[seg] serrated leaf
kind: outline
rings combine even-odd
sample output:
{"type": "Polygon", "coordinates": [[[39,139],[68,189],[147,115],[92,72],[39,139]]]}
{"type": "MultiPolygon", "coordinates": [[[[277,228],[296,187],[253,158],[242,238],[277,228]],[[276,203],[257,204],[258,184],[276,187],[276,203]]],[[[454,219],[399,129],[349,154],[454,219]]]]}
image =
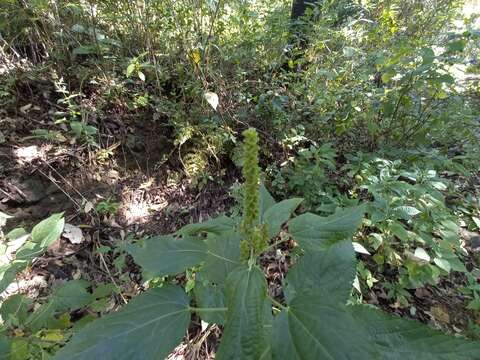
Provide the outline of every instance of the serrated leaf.
{"type": "Polygon", "coordinates": [[[49,327],[56,324],[54,317],[56,314],[67,311],[71,311],[82,308],[92,301],[92,296],[85,290],[89,286],[88,282],[80,280],[71,280],[58,287],[51,295],[48,302],[44,304],[29,316],[24,325],[35,332],[45,327],[49,327]]]}
{"type": "Polygon", "coordinates": [[[196,235],[200,233],[209,233],[219,235],[224,232],[232,230],[235,226],[235,221],[232,219],[224,215],[199,223],[193,224],[189,224],[180,229],[177,233],[183,235],[187,235],[192,236],[196,235]]]}
{"type": "Polygon", "coordinates": [[[112,360],[129,360],[164,359],[181,340],[187,329],[190,319],[189,300],[182,288],[174,286],[166,286],[149,290],[135,298],[120,310],[105,316],[88,324],[77,334],[53,357],[57,360],[89,360],[93,359],[112,360]]]}
{"type": "Polygon", "coordinates": [[[217,108],[219,103],[219,99],[217,94],[216,93],[207,91],[207,92],[204,93],[204,98],[210,105],[215,111],[217,108]]]}
{"type": "Polygon", "coordinates": [[[300,293],[316,289],[321,296],[325,296],[331,298],[333,302],[346,303],[352,288],[353,281],[355,277],[356,267],[356,263],[354,249],[350,240],[343,240],[322,251],[308,251],[288,273],[286,278],[287,286],[286,294],[288,299],[292,299],[296,293],[300,293]]]}
{"type": "MultiPolygon", "coordinates": [[[[377,359],[400,360],[412,359],[433,360],[467,360],[475,359],[480,352],[480,343],[445,335],[418,322],[390,315],[366,305],[346,306],[332,303],[327,298],[318,296],[314,293],[305,293],[295,298],[288,307],[286,324],[290,337],[284,335],[284,341],[291,340],[291,344],[283,346],[288,349],[292,349],[297,359],[366,360],[377,359]]],[[[274,327],[285,326],[285,320],[275,318],[274,327]]],[[[283,359],[280,355],[273,359],[283,359]]]]}
{"type": "Polygon", "coordinates": [[[35,243],[39,244],[43,247],[48,247],[55,241],[59,239],[62,233],[64,226],[65,222],[62,213],[52,215],[48,218],[42,221],[33,228],[31,234],[31,241],[35,243]]]}
{"type": "Polygon", "coordinates": [[[139,243],[127,245],[127,252],[131,254],[136,262],[150,276],[159,276],[174,275],[183,272],[187,268],[195,266],[206,259],[207,255],[207,247],[204,240],[187,238],[177,239],[170,236],[157,236],[139,243]]]}
{"type": "Polygon", "coordinates": [[[294,198],[285,200],[275,204],[270,207],[265,211],[263,221],[268,225],[269,239],[277,236],[281,229],[281,226],[289,219],[291,215],[303,200],[304,199],[298,198],[294,198]]]}
{"type": "Polygon", "coordinates": [[[267,302],[267,285],[262,271],[258,267],[254,266],[250,268],[242,267],[235,270],[228,276],[226,283],[226,291],[228,310],[226,317],[226,324],[219,349],[215,357],[220,360],[224,359],[253,360],[261,359],[263,354],[268,351],[263,324],[265,320],[265,305],[267,302]]]}
{"type": "Polygon", "coordinates": [[[363,218],[364,210],[364,206],[358,206],[341,210],[330,216],[326,217],[322,217],[309,213],[298,216],[289,222],[289,230],[294,239],[304,248],[320,250],[324,249],[336,242],[343,240],[352,236],[360,224],[363,218]]]}
{"type": "Polygon", "coordinates": [[[204,265],[202,269],[204,275],[207,280],[213,283],[219,284],[223,284],[227,276],[232,270],[240,265],[239,261],[240,255],[240,242],[241,238],[240,234],[234,231],[230,231],[218,236],[211,236],[207,238],[206,242],[208,249],[208,254],[204,265]]]}

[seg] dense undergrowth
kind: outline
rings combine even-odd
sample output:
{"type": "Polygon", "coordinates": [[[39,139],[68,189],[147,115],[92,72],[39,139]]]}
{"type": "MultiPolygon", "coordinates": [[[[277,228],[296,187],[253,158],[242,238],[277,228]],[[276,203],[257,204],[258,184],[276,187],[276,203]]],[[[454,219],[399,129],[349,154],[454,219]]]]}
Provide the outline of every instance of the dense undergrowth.
{"type": "MultiPolygon", "coordinates": [[[[240,132],[252,126],[260,136],[260,165],[263,183],[278,200],[298,195],[304,200],[297,212],[331,216],[338,209],[365,204],[365,219],[352,238],[359,262],[349,302],[374,304],[402,316],[416,318],[449,331],[473,338],[480,338],[480,168],[479,26],[473,13],[466,13],[460,0],[414,0],[320,1],[299,20],[290,19],[290,1],[70,1],[1,1],[0,6],[0,146],[6,149],[41,145],[85,156],[85,163],[108,169],[134,153],[141,171],[149,174],[166,173],[166,182],[188,183],[189,191],[199,191],[209,186],[224,187],[238,179],[244,158],[240,132]]],[[[11,352],[10,359],[39,359],[54,355],[86,322],[114,308],[109,299],[126,301],[121,285],[133,270],[129,249],[137,236],[122,233],[122,245],[100,246],[93,241],[96,253],[110,255],[119,278],[99,286],[78,276],[48,292],[52,294],[42,299],[16,294],[5,300],[0,310],[5,338],[0,344],[11,352]],[[64,300],[67,292],[75,294],[74,300],[64,300]],[[40,306],[43,316],[34,317],[40,306]]],[[[5,252],[23,238],[23,250],[2,258],[2,292],[20,272],[35,266],[31,259],[44,253],[54,239],[42,240],[23,229],[5,234],[5,252]]],[[[284,300],[272,291],[301,253],[291,240],[283,248],[273,239],[273,255],[261,258],[262,266],[282,262],[275,281],[269,281],[268,294],[278,301],[284,300]]],[[[195,263],[181,276],[149,276],[147,271],[138,283],[148,288],[171,282],[183,284],[187,292],[203,290],[195,263]]],[[[74,214],[114,218],[120,206],[117,193],[94,204],[84,198],[74,214]]],[[[211,341],[211,330],[199,326],[190,333],[206,334],[213,353],[219,341],[211,341]]],[[[239,180],[229,191],[242,205],[243,188],[239,180]]],[[[14,218],[7,221],[30,229],[34,218],[22,224],[14,218]]],[[[243,211],[235,205],[227,211],[235,218],[243,211]]],[[[2,175],[8,174],[6,165],[1,166],[2,175]]],[[[262,235],[246,233],[246,239],[262,235]]],[[[290,235],[280,231],[280,240],[290,235]]]]}

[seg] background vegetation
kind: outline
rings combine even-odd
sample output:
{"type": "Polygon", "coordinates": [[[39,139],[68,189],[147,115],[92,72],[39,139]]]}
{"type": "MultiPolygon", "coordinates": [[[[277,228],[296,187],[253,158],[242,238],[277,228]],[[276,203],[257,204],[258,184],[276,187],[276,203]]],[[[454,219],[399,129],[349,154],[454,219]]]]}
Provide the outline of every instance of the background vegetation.
{"type": "MultiPolygon", "coordinates": [[[[13,359],[43,359],[53,355],[87,322],[118,307],[145,288],[170,282],[181,283],[189,293],[200,286],[194,266],[179,276],[149,277],[135,265],[127,248],[147,236],[172,232],[184,225],[225,212],[235,217],[241,210],[232,199],[241,200],[242,130],[256,128],[260,138],[260,163],[264,184],[276,199],[301,196],[304,200],[297,212],[330,216],[336,209],[366,203],[366,218],[352,237],[359,262],[349,302],[373,304],[404,317],[411,317],[447,331],[478,339],[480,335],[480,181],[480,111],[479,64],[480,34],[478,3],[449,0],[321,0],[292,13],[292,1],[161,0],[117,1],[0,0],[0,227],[4,229],[0,272],[4,345],[13,359]],[[55,237],[40,233],[39,221],[61,211],[48,221],[55,237]]],[[[198,320],[176,352],[190,358],[209,358],[217,350],[222,327],[203,327],[198,320]]],[[[299,253],[292,241],[288,247],[275,246],[260,262],[267,271],[268,291],[273,298],[282,298],[275,291],[299,253]]]]}

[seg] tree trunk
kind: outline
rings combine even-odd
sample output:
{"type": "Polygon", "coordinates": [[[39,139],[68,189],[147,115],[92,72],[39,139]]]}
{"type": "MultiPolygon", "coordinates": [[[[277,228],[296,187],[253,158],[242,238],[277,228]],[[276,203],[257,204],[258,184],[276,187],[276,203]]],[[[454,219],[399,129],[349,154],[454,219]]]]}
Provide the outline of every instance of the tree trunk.
{"type": "Polygon", "coordinates": [[[293,0],[292,7],[291,16],[291,20],[293,21],[297,20],[305,14],[307,8],[319,2],[319,0],[306,0],[308,1],[302,0],[293,0]]]}

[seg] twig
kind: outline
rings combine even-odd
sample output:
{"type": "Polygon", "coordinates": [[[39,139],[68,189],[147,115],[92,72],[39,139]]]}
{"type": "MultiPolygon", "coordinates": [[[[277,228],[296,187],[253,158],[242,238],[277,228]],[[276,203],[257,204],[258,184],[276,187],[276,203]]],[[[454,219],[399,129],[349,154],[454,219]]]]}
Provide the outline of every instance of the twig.
{"type": "Polygon", "coordinates": [[[37,169],[41,174],[49,180],[63,193],[76,205],[78,209],[81,209],[81,206],[60,186],[58,185],[54,179],[50,176],[44,173],[42,170],[38,169],[37,169]]]}
{"type": "Polygon", "coordinates": [[[112,282],[119,292],[119,294],[125,304],[127,304],[127,301],[123,294],[122,294],[120,286],[117,284],[109,269],[103,256],[103,254],[99,253],[98,254],[107,274],[112,282]]]}

